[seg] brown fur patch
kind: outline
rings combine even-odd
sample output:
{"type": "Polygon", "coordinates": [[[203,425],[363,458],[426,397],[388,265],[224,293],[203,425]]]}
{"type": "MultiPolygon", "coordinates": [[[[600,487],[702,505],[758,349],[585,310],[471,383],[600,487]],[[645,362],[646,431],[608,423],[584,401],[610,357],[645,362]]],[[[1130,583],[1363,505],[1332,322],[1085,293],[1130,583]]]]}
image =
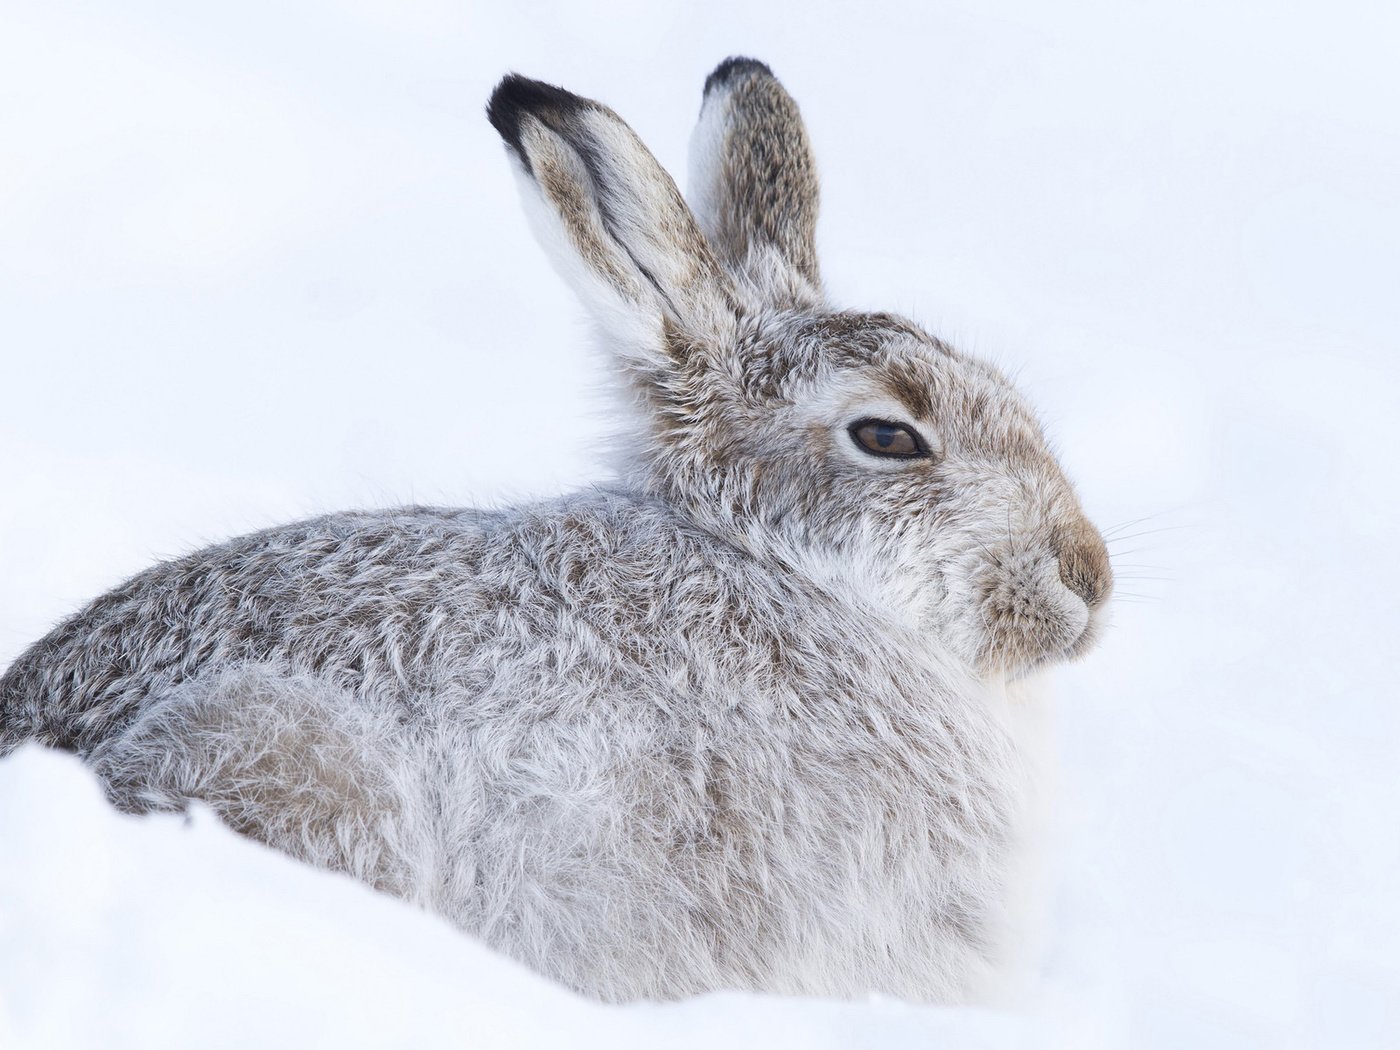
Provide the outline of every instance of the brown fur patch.
{"type": "Polygon", "coordinates": [[[1101,603],[1111,591],[1113,579],[1111,565],[1106,546],[1096,529],[1083,516],[1075,515],[1058,526],[1052,542],[1060,563],[1060,577],[1065,585],[1092,607],[1101,603]]]}
{"type": "Polygon", "coordinates": [[[882,370],[881,376],[884,383],[892,395],[906,405],[914,418],[925,419],[933,416],[933,404],[929,380],[923,371],[903,362],[891,364],[882,370]]]}

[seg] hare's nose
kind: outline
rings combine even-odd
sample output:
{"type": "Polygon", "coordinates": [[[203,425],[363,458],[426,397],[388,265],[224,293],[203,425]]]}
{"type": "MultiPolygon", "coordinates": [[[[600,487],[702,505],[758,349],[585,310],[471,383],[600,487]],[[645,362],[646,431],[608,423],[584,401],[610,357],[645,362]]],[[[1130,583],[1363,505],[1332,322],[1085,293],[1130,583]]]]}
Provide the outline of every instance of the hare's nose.
{"type": "Polygon", "coordinates": [[[1059,565],[1059,576],[1064,585],[1079,597],[1091,608],[1101,604],[1111,592],[1113,582],[1112,571],[1106,547],[1097,530],[1086,520],[1081,517],[1058,527],[1052,543],[1059,565]]]}

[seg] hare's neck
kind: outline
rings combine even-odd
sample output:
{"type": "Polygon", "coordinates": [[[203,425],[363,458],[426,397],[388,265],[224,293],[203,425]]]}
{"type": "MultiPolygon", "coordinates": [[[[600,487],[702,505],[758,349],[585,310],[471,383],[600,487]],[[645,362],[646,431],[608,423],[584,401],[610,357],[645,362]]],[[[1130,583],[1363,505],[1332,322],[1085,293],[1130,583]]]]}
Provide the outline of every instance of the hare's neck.
{"type": "MultiPolygon", "coordinates": [[[[866,617],[874,615],[889,619],[893,623],[914,624],[918,622],[917,597],[913,590],[872,559],[846,550],[795,546],[767,537],[765,555],[804,577],[825,591],[858,610],[866,617]]],[[[766,538],[758,537],[757,543],[764,544],[766,538]]]]}
{"type": "Polygon", "coordinates": [[[931,613],[936,598],[928,584],[909,573],[900,573],[888,565],[857,550],[787,545],[776,539],[758,537],[753,546],[762,548],[759,559],[809,584],[846,612],[852,622],[879,631],[899,641],[901,649],[918,651],[948,672],[961,678],[982,679],[966,649],[931,613]]]}

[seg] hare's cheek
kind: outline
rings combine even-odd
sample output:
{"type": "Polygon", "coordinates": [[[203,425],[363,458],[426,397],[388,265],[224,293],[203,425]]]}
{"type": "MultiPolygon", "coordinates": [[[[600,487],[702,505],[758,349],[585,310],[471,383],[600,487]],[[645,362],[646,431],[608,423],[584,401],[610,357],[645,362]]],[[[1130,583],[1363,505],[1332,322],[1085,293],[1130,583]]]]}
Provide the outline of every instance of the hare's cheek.
{"type": "Polygon", "coordinates": [[[1050,554],[1003,552],[993,561],[984,577],[980,616],[985,633],[980,662],[984,668],[1014,672],[1068,657],[1089,627],[1090,611],[1086,604],[1063,585],[1057,561],[1050,554]]]}

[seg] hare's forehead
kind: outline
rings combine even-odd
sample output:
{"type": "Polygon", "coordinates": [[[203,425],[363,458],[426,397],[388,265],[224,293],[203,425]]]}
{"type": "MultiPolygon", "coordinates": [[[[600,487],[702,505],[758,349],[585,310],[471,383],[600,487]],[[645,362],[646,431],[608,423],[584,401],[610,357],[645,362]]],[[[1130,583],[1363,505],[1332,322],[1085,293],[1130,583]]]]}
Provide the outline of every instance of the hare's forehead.
{"type": "Polygon", "coordinates": [[[803,402],[820,411],[882,415],[926,423],[961,436],[1017,436],[1020,441],[1040,433],[1033,413],[1009,381],[992,367],[944,348],[892,343],[865,357],[831,362],[798,382],[803,391],[792,391],[795,402],[803,402]]]}

